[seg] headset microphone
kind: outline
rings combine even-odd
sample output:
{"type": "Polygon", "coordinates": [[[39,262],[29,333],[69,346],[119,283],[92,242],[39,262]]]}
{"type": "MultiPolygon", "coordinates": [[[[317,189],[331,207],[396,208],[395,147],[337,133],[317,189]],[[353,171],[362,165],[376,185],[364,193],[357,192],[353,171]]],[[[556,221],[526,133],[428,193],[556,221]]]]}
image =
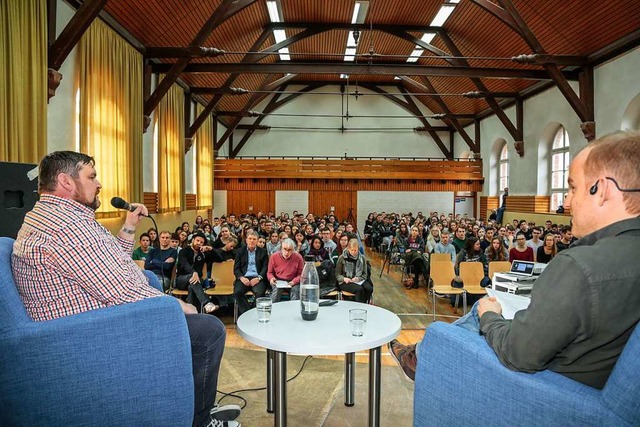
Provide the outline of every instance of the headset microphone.
{"type": "Polygon", "coordinates": [[[595,195],[597,193],[598,189],[598,181],[596,181],[596,183],[592,186],[590,187],[589,192],[591,195],[595,195]]]}

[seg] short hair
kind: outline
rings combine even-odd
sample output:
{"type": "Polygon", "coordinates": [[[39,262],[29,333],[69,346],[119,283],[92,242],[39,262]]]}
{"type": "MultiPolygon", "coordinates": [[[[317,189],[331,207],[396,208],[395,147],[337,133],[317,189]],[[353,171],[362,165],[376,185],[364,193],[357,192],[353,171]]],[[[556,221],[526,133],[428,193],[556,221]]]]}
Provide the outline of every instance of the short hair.
{"type": "Polygon", "coordinates": [[[444,228],[441,232],[441,236],[450,235],[450,232],[448,228],[444,228]]]}
{"type": "Polygon", "coordinates": [[[359,248],[359,244],[357,239],[355,238],[350,238],[349,242],[348,240],[347,248],[352,248],[356,247],[359,248]]]}
{"type": "MultiPolygon", "coordinates": [[[[640,183],[640,140],[640,132],[620,132],[605,136],[592,142],[586,147],[590,149],[584,167],[584,172],[586,180],[594,182],[601,175],[615,179],[621,189],[640,189],[640,183]]],[[[627,211],[632,214],[640,214],[640,192],[623,192],[623,200],[627,211]]],[[[593,184],[589,181],[588,186],[593,184]]]]}
{"type": "Polygon", "coordinates": [[[163,234],[167,234],[171,235],[171,232],[167,230],[162,230],[164,231],[161,231],[158,233],[158,237],[162,236],[163,234]]]}
{"type": "Polygon", "coordinates": [[[285,238],[281,243],[281,248],[284,248],[285,246],[289,248],[294,248],[295,246],[295,244],[293,240],[289,238],[285,238]]]}
{"type": "Polygon", "coordinates": [[[179,241],[180,239],[180,237],[178,233],[172,233],[171,236],[170,240],[175,240],[179,241]]]}
{"type": "Polygon", "coordinates": [[[61,172],[78,179],[80,170],[87,165],[95,166],[95,162],[94,158],[82,153],[70,151],[57,151],[49,154],[44,157],[39,164],[38,181],[38,190],[40,193],[45,192],[52,192],[56,190],[57,184],[57,177],[61,172]]]}
{"type": "Polygon", "coordinates": [[[139,238],[139,242],[140,240],[141,242],[142,238],[146,237],[150,239],[150,237],[148,233],[142,233],[139,238]]]}
{"type": "MultiPolygon", "coordinates": [[[[233,242],[234,246],[238,244],[238,239],[232,234],[227,237],[221,239],[221,243],[222,241],[225,245],[229,243],[233,242]]],[[[205,240],[206,242],[206,239],[205,240]]]]}
{"type": "Polygon", "coordinates": [[[255,236],[257,238],[259,237],[258,233],[252,229],[247,229],[245,233],[245,238],[248,238],[250,236],[255,236]]]}
{"type": "Polygon", "coordinates": [[[560,231],[561,234],[565,234],[572,231],[572,227],[569,225],[564,225],[566,226],[562,226],[559,231],[560,231]]]}

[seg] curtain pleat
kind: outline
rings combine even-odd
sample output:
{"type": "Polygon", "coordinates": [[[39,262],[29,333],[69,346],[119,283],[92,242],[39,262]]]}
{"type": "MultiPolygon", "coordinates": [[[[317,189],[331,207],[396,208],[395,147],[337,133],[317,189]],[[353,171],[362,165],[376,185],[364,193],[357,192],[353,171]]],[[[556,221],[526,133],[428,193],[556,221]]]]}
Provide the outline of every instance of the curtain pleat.
{"type": "Polygon", "coordinates": [[[0,161],[30,163],[38,163],[47,151],[47,134],[46,130],[47,114],[47,19],[46,0],[0,0],[0,161]]]}
{"type": "Polygon", "coordinates": [[[142,202],[142,145],[143,123],[143,60],[142,55],[100,21],[95,20],[79,42],[79,79],[78,86],[80,93],[80,150],[94,157],[99,178],[103,186],[101,193],[102,204],[98,211],[99,218],[122,215],[108,203],[113,196],[120,196],[126,200],[142,202]]]}
{"type": "Polygon", "coordinates": [[[180,211],[184,209],[185,199],[184,160],[185,156],[184,145],[184,91],[178,86],[174,84],[164,97],[156,109],[158,124],[158,208],[160,213],[180,211]]]}
{"type": "MultiPolygon", "coordinates": [[[[210,114],[209,116],[196,133],[196,139],[195,143],[196,153],[197,199],[197,209],[211,209],[213,205],[213,151],[214,147],[213,142],[213,120],[210,114]]],[[[204,108],[200,104],[196,104],[196,116],[197,118],[204,108]]]]}

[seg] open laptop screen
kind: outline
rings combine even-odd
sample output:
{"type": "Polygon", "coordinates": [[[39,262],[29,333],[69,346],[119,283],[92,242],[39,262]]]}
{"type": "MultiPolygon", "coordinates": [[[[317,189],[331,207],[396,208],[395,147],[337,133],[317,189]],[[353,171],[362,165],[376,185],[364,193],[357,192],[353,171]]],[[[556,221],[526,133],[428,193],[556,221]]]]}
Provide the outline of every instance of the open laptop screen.
{"type": "Polygon", "coordinates": [[[534,263],[533,262],[521,261],[513,261],[511,271],[512,273],[516,273],[524,275],[532,275],[533,273],[534,267],[534,263]]]}

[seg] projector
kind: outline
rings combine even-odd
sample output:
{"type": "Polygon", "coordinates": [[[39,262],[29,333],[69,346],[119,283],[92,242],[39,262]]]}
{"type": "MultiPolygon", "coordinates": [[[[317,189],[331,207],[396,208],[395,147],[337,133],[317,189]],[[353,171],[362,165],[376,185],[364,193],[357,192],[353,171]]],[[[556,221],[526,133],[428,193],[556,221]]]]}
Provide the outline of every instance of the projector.
{"type": "Polygon", "coordinates": [[[539,275],[543,272],[547,265],[548,264],[542,263],[537,263],[537,262],[534,264],[533,275],[539,275]]]}

